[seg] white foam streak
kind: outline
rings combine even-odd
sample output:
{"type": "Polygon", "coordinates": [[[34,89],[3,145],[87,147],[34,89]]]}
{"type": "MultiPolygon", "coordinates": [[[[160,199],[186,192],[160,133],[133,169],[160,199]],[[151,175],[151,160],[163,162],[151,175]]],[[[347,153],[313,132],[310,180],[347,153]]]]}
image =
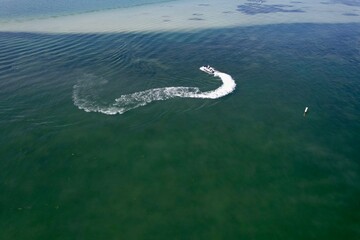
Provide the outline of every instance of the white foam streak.
{"type": "Polygon", "coordinates": [[[122,114],[125,112],[138,107],[144,106],[154,101],[160,101],[175,98],[188,98],[211,99],[215,99],[223,97],[229,94],[235,90],[236,84],[232,77],[226,73],[216,72],[213,76],[218,77],[222,80],[222,85],[218,88],[214,90],[205,92],[201,92],[199,88],[193,87],[174,87],[158,88],[137,92],[130,94],[122,95],[111,104],[107,106],[99,103],[94,96],[89,96],[87,92],[93,93],[94,89],[86,89],[90,86],[97,88],[94,84],[89,84],[82,81],[78,82],[78,84],[74,86],[73,93],[73,100],[75,105],[80,109],[82,109],[87,112],[98,112],[109,115],[122,114]]]}
{"type": "Polygon", "coordinates": [[[215,75],[215,77],[219,77],[222,81],[223,84],[220,87],[215,90],[201,93],[196,94],[193,96],[191,97],[198,98],[202,98],[215,99],[220,98],[229,94],[235,90],[236,84],[235,82],[230,75],[226,74],[227,73],[216,72],[215,75]]]}

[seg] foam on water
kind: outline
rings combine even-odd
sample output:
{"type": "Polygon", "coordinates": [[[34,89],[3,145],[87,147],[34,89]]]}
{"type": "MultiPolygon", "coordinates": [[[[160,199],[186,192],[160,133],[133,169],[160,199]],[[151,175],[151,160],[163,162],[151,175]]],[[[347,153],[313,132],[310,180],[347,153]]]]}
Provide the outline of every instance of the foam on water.
{"type": "MultiPolygon", "coordinates": [[[[109,115],[122,114],[129,110],[144,106],[152,102],[157,101],[165,100],[173,98],[188,98],[211,99],[215,99],[220,98],[229,94],[235,90],[236,84],[233,78],[228,74],[220,72],[216,72],[214,77],[219,77],[223,84],[218,88],[211,91],[201,92],[199,88],[195,87],[174,87],[156,88],[123,95],[115,99],[113,103],[109,104],[102,104],[97,94],[96,88],[100,85],[106,84],[106,81],[100,81],[96,85],[92,80],[88,81],[85,79],[79,81],[73,88],[73,102],[78,108],[88,112],[98,112],[109,115]]],[[[87,79],[90,78],[92,77],[87,75],[87,79]]]]}

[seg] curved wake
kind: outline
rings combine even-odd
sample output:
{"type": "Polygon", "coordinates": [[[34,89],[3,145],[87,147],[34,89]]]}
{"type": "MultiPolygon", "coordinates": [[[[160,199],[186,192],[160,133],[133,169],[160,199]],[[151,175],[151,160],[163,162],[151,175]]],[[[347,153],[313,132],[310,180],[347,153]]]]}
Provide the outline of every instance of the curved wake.
{"type": "MultiPolygon", "coordinates": [[[[220,98],[229,94],[235,90],[236,84],[230,75],[216,71],[214,74],[215,77],[219,77],[223,84],[218,88],[211,91],[201,92],[199,88],[195,87],[174,87],[156,88],[137,92],[130,94],[121,95],[119,98],[115,99],[114,103],[107,105],[101,104],[94,93],[94,86],[88,83],[80,82],[73,87],[73,98],[74,104],[80,109],[82,109],[87,112],[98,112],[109,115],[122,114],[132,109],[142,106],[144,106],[154,101],[165,100],[178,97],[181,98],[191,98],[214,99],[220,98]],[[89,88],[91,89],[90,96],[89,95],[89,88]]],[[[106,84],[106,81],[101,82],[106,84]]]]}

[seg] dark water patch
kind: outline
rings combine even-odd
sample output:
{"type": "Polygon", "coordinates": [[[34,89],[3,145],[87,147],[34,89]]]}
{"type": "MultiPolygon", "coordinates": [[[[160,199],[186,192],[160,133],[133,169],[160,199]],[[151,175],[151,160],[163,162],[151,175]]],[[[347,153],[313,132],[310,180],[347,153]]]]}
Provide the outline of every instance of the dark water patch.
{"type": "Polygon", "coordinates": [[[341,15],[348,16],[359,16],[359,14],[351,13],[344,13],[341,15]]]}
{"type": "Polygon", "coordinates": [[[247,0],[247,2],[261,4],[267,2],[266,0],[247,0]]]}
{"type": "Polygon", "coordinates": [[[194,13],[191,15],[196,16],[203,16],[205,14],[198,13],[194,13]]]}
{"type": "Polygon", "coordinates": [[[358,0],[330,0],[329,3],[339,4],[343,4],[349,6],[353,6],[360,7],[360,1],[358,0]]]}
{"type": "Polygon", "coordinates": [[[162,16],[163,20],[163,22],[171,22],[171,17],[167,15],[163,15],[165,16],[162,16]]]}
{"type": "Polygon", "coordinates": [[[290,9],[294,6],[292,5],[278,4],[269,5],[271,4],[246,3],[242,5],[238,5],[237,10],[237,11],[250,15],[262,14],[273,13],[281,12],[294,13],[300,13],[305,11],[301,9],[290,9]]]}
{"type": "Polygon", "coordinates": [[[204,18],[194,17],[192,18],[188,18],[188,20],[196,21],[200,21],[205,20],[204,18]]]}
{"type": "Polygon", "coordinates": [[[198,4],[198,6],[201,6],[206,7],[211,5],[209,4],[198,4]]]}

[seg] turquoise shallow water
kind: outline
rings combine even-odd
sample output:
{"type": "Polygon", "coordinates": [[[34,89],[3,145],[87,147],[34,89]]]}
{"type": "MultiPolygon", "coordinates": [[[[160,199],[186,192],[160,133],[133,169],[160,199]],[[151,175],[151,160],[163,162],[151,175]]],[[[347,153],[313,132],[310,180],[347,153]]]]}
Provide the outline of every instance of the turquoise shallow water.
{"type": "Polygon", "coordinates": [[[44,17],[57,17],[63,15],[68,15],[80,13],[104,10],[108,9],[132,7],[146,4],[150,4],[170,1],[168,0],[120,0],[122,1],[114,0],[99,1],[97,0],[59,0],[61,1],[53,0],[39,0],[35,1],[27,0],[0,0],[0,20],[5,20],[24,19],[44,17]]]}
{"type": "Polygon", "coordinates": [[[0,33],[0,207],[0,239],[358,239],[360,235],[359,203],[360,189],[359,165],[360,117],[359,77],[360,29],[357,24],[329,25],[303,24],[284,24],[268,26],[181,33],[70,35],[54,35],[19,33],[0,33]],[[220,85],[219,81],[199,71],[198,66],[209,64],[231,75],[237,83],[237,89],[231,94],[218,100],[177,98],[152,103],[117,115],[85,112],[73,104],[74,86],[80,83],[88,87],[87,94],[95,103],[108,104],[121,95],[158,87],[181,86],[197,87],[204,91],[214,89],[220,85]],[[307,105],[311,111],[304,118],[303,111],[307,105]]]}

